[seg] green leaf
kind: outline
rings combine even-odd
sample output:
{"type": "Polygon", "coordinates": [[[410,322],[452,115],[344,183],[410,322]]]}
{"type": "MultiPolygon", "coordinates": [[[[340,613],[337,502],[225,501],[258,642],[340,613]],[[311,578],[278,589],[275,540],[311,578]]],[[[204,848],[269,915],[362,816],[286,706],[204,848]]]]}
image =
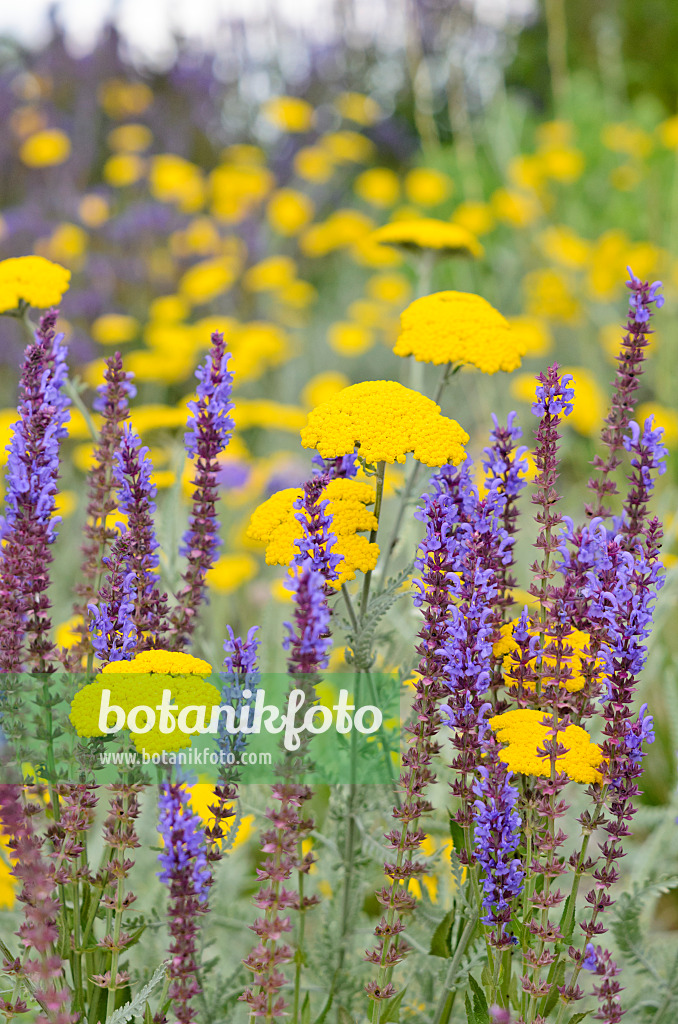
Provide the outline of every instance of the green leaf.
{"type": "Polygon", "coordinates": [[[572,941],[576,921],[575,920],[574,907],[572,907],[572,915],[570,920],[570,909],[572,905],[572,896],[571,894],[566,898],[560,922],[560,930],[563,935],[563,942],[569,945],[572,941]],[[568,923],[568,919],[570,923],[567,931],[564,930],[568,923]]]}
{"type": "Polygon", "coordinates": [[[147,1001],[144,1013],[144,1024],[153,1024],[153,1016],[151,1008],[147,1001]]]}
{"type": "Polygon", "coordinates": [[[455,915],[454,909],[451,909],[440,922],[433,933],[429,951],[429,955],[445,958],[451,958],[451,933],[455,915]]]}
{"type": "Polygon", "coordinates": [[[339,1024],[356,1024],[352,1017],[341,1005],[338,1009],[338,1020],[339,1024]]]}
{"type": "Polygon", "coordinates": [[[473,1010],[477,1024],[490,1024],[489,1008],[484,991],[473,976],[469,974],[469,983],[473,993],[473,1010]]]}
{"type": "Polygon", "coordinates": [[[454,849],[457,853],[465,848],[465,836],[464,829],[454,820],[452,816],[449,816],[449,829],[453,844],[454,849]]]}
{"type": "Polygon", "coordinates": [[[323,1008],[317,1018],[315,1019],[314,1024],[323,1024],[333,1003],[334,997],[334,991],[332,990],[334,986],[334,981],[333,986],[329,993],[328,997],[323,1008]]]}
{"type": "Polygon", "coordinates": [[[593,1012],[592,1009],[584,1012],[578,1012],[572,1015],[567,1023],[568,1024],[578,1024],[593,1012]]]}
{"type": "Polygon", "coordinates": [[[465,1004],[467,1019],[467,1024],[478,1024],[468,993],[465,998],[465,1004]]]}
{"type": "Polygon", "coordinates": [[[311,1024],[311,1014],[310,997],[308,992],[307,992],[304,999],[301,1010],[301,1024],[311,1024]]]}
{"type": "Polygon", "coordinates": [[[515,1010],[521,1010],[521,995],[518,988],[518,981],[516,976],[512,975],[509,985],[508,994],[511,1005],[515,1010]]]}
{"type": "Polygon", "coordinates": [[[135,1016],[141,1013],[147,1002],[149,996],[165,976],[167,963],[162,963],[156,970],[150,980],[139,992],[132,1000],[117,1010],[106,1020],[106,1024],[127,1024],[135,1016]]]}
{"type": "Polygon", "coordinates": [[[384,1005],[380,1019],[380,1024],[399,1024],[400,1020],[400,1007],[406,991],[405,987],[393,997],[387,1001],[384,1005]]]}

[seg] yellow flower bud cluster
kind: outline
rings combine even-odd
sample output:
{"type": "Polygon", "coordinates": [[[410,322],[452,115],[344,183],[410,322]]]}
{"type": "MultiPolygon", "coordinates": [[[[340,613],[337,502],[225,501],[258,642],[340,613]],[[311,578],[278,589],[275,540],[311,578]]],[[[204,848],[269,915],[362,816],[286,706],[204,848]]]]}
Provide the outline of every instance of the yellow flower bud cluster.
{"type": "MultiPolygon", "coordinates": [[[[211,665],[202,660],[179,652],[143,651],[130,661],[116,661],[105,665],[94,682],[87,685],[75,695],[71,705],[70,718],[79,736],[88,737],[105,735],[99,725],[103,690],[110,690],[109,706],[116,705],[124,710],[126,717],[133,708],[146,706],[154,710],[161,704],[164,689],[171,692],[171,704],[177,706],[176,714],[190,707],[221,705],[220,691],[204,678],[212,673],[211,665]]],[[[191,735],[176,728],[170,733],[160,733],[157,714],[156,723],[148,732],[128,731],[138,752],[153,754],[190,747],[191,735]]],[[[135,724],[142,728],[148,723],[143,711],[138,716],[135,724]]],[[[190,713],[187,717],[188,725],[193,725],[190,713]]]]}
{"type": "MultiPolygon", "coordinates": [[[[561,681],[559,686],[570,692],[577,692],[585,686],[585,670],[591,660],[587,653],[591,642],[589,634],[574,628],[562,641],[563,647],[571,650],[572,654],[563,654],[560,660],[562,666],[570,670],[570,678],[561,681]]],[[[518,685],[518,681],[513,675],[514,662],[512,654],[519,651],[519,646],[513,637],[513,631],[518,619],[504,625],[501,630],[501,638],[493,645],[493,652],[496,658],[502,657],[504,681],[507,687],[514,687],[518,685]]],[[[553,684],[557,664],[555,655],[544,655],[543,660],[546,671],[542,677],[542,684],[553,684]]],[[[556,637],[548,632],[545,636],[545,644],[556,643],[556,637]]],[[[524,684],[525,688],[534,690],[536,684],[528,679],[524,684]]],[[[602,667],[602,659],[598,657],[595,664],[597,671],[602,667]]],[[[530,633],[534,636],[538,635],[538,629],[532,626],[530,633]]],[[[530,667],[535,668],[537,658],[530,660],[530,667]]]]}
{"type": "Polygon", "coordinates": [[[317,449],[323,458],[332,458],[351,453],[355,450],[369,462],[405,462],[407,453],[411,452],[417,460],[429,466],[441,466],[448,463],[459,465],[465,458],[464,446],[469,436],[458,423],[441,415],[439,406],[430,399],[396,382],[380,380],[358,383],[345,388],[310,412],[307,425],[301,432],[302,446],[317,449]]]}
{"type": "Polygon", "coordinates": [[[45,308],[58,305],[68,288],[71,275],[70,271],[40,256],[12,257],[0,262],[0,313],[16,309],[21,300],[34,307],[45,308]]]}
{"type": "Polygon", "coordinates": [[[526,351],[526,343],[519,333],[513,331],[508,321],[483,298],[475,294],[452,291],[443,291],[416,299],[401,315],[401,330],[394,349],[395,354],[403,357],[412,356],[417,360],[438,365],[448,363],[473,365],[485,373],[492,374],[500,370],[510,372],[521,366],[521,357],[526,351]]]}
{"type": "MultiPolygon", "coordinates": [[[[508,744],[499,756],[511,771],[529,775],[549,777],[551,772],[550,757],[540,757],[536,750],[543,749],[553,723],[552,716],[544,711],[525,709],[517,709],[489,718],[489,724],[500,742],[508,744]]],[[[558,772],[565,773],[572,781],[588,784],[602,781],[603,776],[599,769],[603,761],[601,748],[593,742],[584,729],[575,725],[570,725],[558,734],[558,743],[568,748],[568,752],[556,759],[555,765],[558,772]]]]}
{"type": "MultiPolygon", "coordinates": [[[[378,544],[370,543],[367,537],[359,535],[361,531],[377,529],[377,519],[366,506],[375,502],[375,492],[371,485],[348,479],[336,479],[330,481],[323,490],[320,500],[328,500],[327,513],[333,518],[330,530],[337,538],[332,552],[342,556],[342,561],[336,566],[339,577],[332,585],[336,587],[355,578],[356,571],[366,572],[375,568],[379,552],[378,544]]],[[[303,536],[303,529],[293,505],[295,501],[304,495],[302,489],[288,488],[278,492],[258,507],[252,515],[247,532],[249,538],[266,543],[266,564],[290,565],[298,551],[295,542],[303,536]]]]}

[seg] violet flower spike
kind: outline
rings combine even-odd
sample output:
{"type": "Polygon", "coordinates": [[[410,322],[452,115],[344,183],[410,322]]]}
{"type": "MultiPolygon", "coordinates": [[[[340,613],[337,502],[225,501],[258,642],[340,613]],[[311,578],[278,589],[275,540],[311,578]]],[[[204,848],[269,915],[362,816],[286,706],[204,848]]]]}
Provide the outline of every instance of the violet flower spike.
{"type": "Polygon", "coordinates": [[[207,898],[212,879],[208,864],[204,833],[200,818],[189,808],[189,793],[181,783],[163,783],[160,789],[159,804],[158,830],[164,842],[164,849],[158,857],[162,870],[157,875],[170,889],[169,926],[171,938],[169,976],[171,980],[169,995],[173,1002],[174,1012],[180,1024],[193,1024],[195,1017],[191,1000],[202,992],[198,980],[197,952],[198,948],[199,916],[207,911],[207,898]]]}
{"type": "Polygon", "coordinates": [[[601,433],[601,440],[607,449],[607,457],[596,455],[592,463],[598,474],[588,480],[588,487],[594,494],[594,498],[586,510],[588,516],[606,518],[612,513],[608,503],[610,498],[619,491],[612,475],[621,462],[620,454],[624,437],[633,413],[644,367],[645,352],[652,334],[650,327],[654,306],[658,309],[664,305],[664,298],[659,294],[662,284],[658,281],[651,284],[639,280],[628,267],[629,279],[626,286],[630,289],[628,317],[620,354],[617,358],[618,365],[610,409],[601,433]]]}
{"type": "Polygon", "coordinates": [[[55,496],[57,489],[60,441],[65,437],[70,404],[63,390],[67,374],[62,336],[55,333],[57,311],[51,310],[42,317],[33,342],[27,347],[20,383],[19,420],[15,425],[8,451],[6,478],[6,515],[0,526],[0,536],[4,542],[0,556],[0,671],[15,671],[21,668],[27,653],[30,665],[39,672],[54,671],[48,591],[51,556],[49,549],[56,536],[55,496]]]}
{"type": "Polygon", "coordinates": [[[225,347],[223,334],[214,331],[211,340],[211,349],[204,362],[196,371],[198,382],[197,399],[189,403],[190,415],[185,440],[188,456],[196,460],[192,504],[188,528],[184,534],[180,552],[188,561],[182,577],[184,585],[177,594],[178,604],[171,615],[170,642],[174,649],[182,650],[189,646],[196,626],[198,609],[206,594],[206,576],[216,557],[219,547],[217,510],[219,465],[218,456],[226,448],[235,428],[230,413],[234,407],[231,398],[233,375],[227,368],[230,356],[225,347]]]}
{"type": "Polygon", "coordinates": [[[122,438],[122,425],[129,417],[129,401],[137,392],[131,381],[133,374],[123,371],[121,353],[117,352],[106,360],[104,383],[98,386],[93,408],[104,417],[94,452],[94,460],[87,477],[88,504],[82,551],[83,561],[79,580],[75,584],[76,601],[74,607],[74,615],[83,617],[83,623],[77,627],[80,639],[67,653],[67,664],[74,669],[79,666],[82,655],[88,653],[91,648],[86,621],[89,605],[95,606],[105,559],[118,532],[109,522],[109,518],[116,508],[113,471],[114,459],[122,438]]]}

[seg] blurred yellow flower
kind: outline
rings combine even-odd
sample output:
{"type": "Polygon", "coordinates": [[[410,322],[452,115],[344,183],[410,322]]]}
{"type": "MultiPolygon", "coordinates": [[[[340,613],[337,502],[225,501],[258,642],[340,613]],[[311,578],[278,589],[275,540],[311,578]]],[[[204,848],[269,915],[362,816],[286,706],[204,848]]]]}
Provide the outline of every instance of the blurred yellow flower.
{"type": "Polygon", "coordinates": [[[542,317],[558,322],[573,324],[579,321],[581,314],[581,306],[571,288],[568,279],[558,270],[547,268],[529,272],[523,279],[522,285],[525,296],[525,306],[527,315],[538,318],[542,317]]]}
{"type": "Polygon", "coordinates": [[[184,273],[179,282],[179,291],[182,297],[194,305],[210,302],[229,289],[235,280],[237,273],[237,268],[232,260],[224,258],[215,258],[200,261],[184,273]]]}
{"type": "Polygon", "coordinates": [[[285,305],[295,309],[301,310],[305,309],[314,303],[318,297],[318,293],[316,289],[310,282],[297,279],[290,282],[278,291],[276,296],[279,301],[285,305]]]}
{"type": "Polygon", "coordinates": [[[358,299],[348,305],[347,312],[351,320],[364,326],[370,328],[377,328],[382,326],[389,315],[389,310],[383,303],[368,299],[358,299]]]}
{"type": "Polygon", "coordinates": [[[338,371],[325,371],[314,376],[308,381],[303,390],[302,398],[306,406],[312,408],[328,400],[351,383],[346,375],[338,371]]]}
{"type": "Polygon", "coordinates": [[[387,274],[376,274],[369,278],[366,285],[366,292],[369,297],[380,302],[397,306],[405,303],[409,299],[412,288],[410,281],[404,275],[395,273],[387,274]]]}
{"type": "Polygon", "coordinates": [[[499,188],[491,195],[491,208],[496,218],[514,227],[526,227],[532,224],[539,218],[541,211],[541,206],[534,196],[514,190],[499,188]]]}
{"type": "Polygon", "coordinates": [[[602,300],[610,300],[622,292],[627,275],[626,268],[630,266],[639,278],[646,279],[656,272],[662,253],[653,245],[645,242],[633,243],[623,230],[612,229],[603,233],[593,245],[588,276],[589,291],[594,298],[602,300]]]}
{"type": "Polygon", "coordinates": [[[80,269],[83,263],[89,240],[87,233],[78,225],[70,223],[63,223],[56,227],[50,238],[36,240],[36,250],[41,255],[58,263],[63,264],[74,270],[80,269]]]}
{"type": "Polygon", "coordinates": [[[122,79],[113,78],[103,82],[98,89],[99,102],[110,118],[117,120],[140,115],[149,107],[153,99],[153,94],[149,86],[142,82],[132,82],[122,79]]]}
{"type": "Polygon", "coordinates": [[[364,94],[355,92],[342,92],[335,98],[334,105],[342,117],[363,126],[370,126],[380,119],[382,112],[377,102],[364,94]]]}
{"type": "Polygon", "coordinates": [[[374,144],[365,136],[351,130],[340,130],[326,135],[319,140],[319,144],[329,155],[334,161],[360,163],[365,162],[373,158],[376,152],[374,144]]]}
{"type": "Polygon", "coordinates": [[[458,423],[441,415],[439,406],[430,399],[393,381],[363,381],[347,387],[309,413],[307,425],[301,432],[302,447],[316,448],[323,458],[333,458],[356,451],[369,462],[405,462],[407,454],[411,452],[417,460],[429,466],[439,466],[449,462],[457,465],[465,459],[464,447],[469,437],[458,423]]]}
{"type": "Polygon", "coordinates": [[[591,251],[591,243],[577,235],[572,229],[565,225],[551,225],[540,233],[538,240],[544,254],[551,260],[560,265],[571,268],[580,268],[586,265],[590,257],[591,251]]]}
{"type": "Polygon", "coordinates": [[[140,326],[137,318],[123,314],[104,314],[96,319],[92,324],[90,330],[92,338],[100,344],[115,345],[128,343],[137,336],[140,326]]]}
{"type": "Polygon", "coordinates": [[[305,100],[298,97],[286,96],[278,96],[272,98],[265,103],[262,109],[263,116],[279,129],[292,133],[306,132],[312,127],[315,115],[313,107],[305,100]]]}
{"type": "Polygon", "coordinates": [[[657,131],[661,144],[665,147],[671,149],[678,148],[678,115],[675,115],[658,124],[657,131]]]}
{"type": "Polygon", "coordinates": [[[149,319],[157,321],[175,322],[181,320],[188,316],[190,308],[185,299],[178,295],[167,295],[158,297],[151,302],[149,306],[149,319]]]}
{"type": "Polygon", "coordinates": [[[236,423],[236,427],[240,431],[253,427],[271,428],[296,433],[302,428],[306,421],[307,415],[303,408],[284,404],[269,400],[257,400],[237,399],[232,415],[236,423]]]}
{"type": "Polygon", "coordinates": [[[150,157],[149,182],[149,189],[153,197],[163,202],[176,203],[183,212],[193,212],[201,207],[205,198],[206,189],[201,169],[194,164],[174,154],[166,153],[150,157]]]}
{"type": "Polygon", "coordinates": [[[121,125],[110,131],[107,137],[107,141],[110,148],[117,151],[132,153],[144,152],[153,143],[153,134],[147,126],[137,123],[121,125]]]}
{"type": "Polygon", "coordinates": [[[219,593],[231,593],[238,590],[256,575],[257,567],[256,559],[247,553],[226,554],[217,560],[208,572],[206,578],[208,586],[213,590],[219,593]]]}
{"type": "Polygon", "coordinates": [[[354,193],[364,201],[379,208],[386,208],[392,206],[398,201],[400,194],[400,182],[398,176],[393,170],[383,167],[375,167],[367,170],[358,175],[353,184],[354,193]]]}
{"type": "Polygon", "coordinates": [[[542,153],[541,158],[542,168],[545,176],[565,184],[570,184],[578,180],[584,171],[585,163],[584,157],[581,151],[567,147],[558,148],[554,147],[542,153]]]}
{"type": "Polygon", "coordinates": [[[445,363],[474,365],[483,372],[492,374],[500,370],[510,372],[521,366],[521,356],[525,351],[525,344],[519,335],[514,334],[507,320],[484,299],[474,294],[451,291],[444,291],[422,297],[414,301],[401,315],[401,331],[394,348],[395,354],[403,357],[412,356],[419,361],[440,365],[445,363]]]}
{"type": "Polygon", "coordinates": [[[213,215],[219,219],[231,223],[236,223],[242,220],[268,196],[275,183],[274,175],[268,168],[258,165],[223,164],[215,168],[209,176],[209,183],[213,215]]]}
{"type": "Polygon", "coordinates": [[[268,256],[247,270],[242,278],[242,285],[247,291],[260,292],[281,289],[288,285],[295,279],[296,271],[296,265],[292,257],[280,255],[268,256]]]}
{"type": "Polygon", "coordinates": [[[374,222],[367,216],[360,211],[349,209],[338,209],[323,222],[311,225],[300,237],[300,247],[304,255],[314,257],[323,256],[334,250],[353,244],[368,235],[374,229],[374,222]]]}
{"type": "Polygon", "coordinates": [[[296,153],[293,162],[295,173],[300,177],[308,181],[319,184],[327,182],[334,173],[335,167],[332,157],[319,146],[309,146],[301,149],[296,153]]]}
{"type": "Polygon", "coordinates": [[[612,151],[643,159],[649,155],[653,146],[651,135],[638,125],[630,122],[620,122],[603,125],[601,140],[604,146],[612,151]]]}
{"type": "Polygon", "coordinates": [[[14,134],[19,138],[23,139],[46,128],[48,123],[47,117],[44,112],[31,105],[16,107],[9,118],[9,126],[14,134]]]}
{"type": "Polygon", "coordinates": [[[540,150],[556,149],[569,146],[572,141],[574,128],[572,124],[563,120],[542,121],[537,127],[536,132],[537,145],[540,150]]]}
{"type": "Polygon", "coordinates": [[[524,354],[528,356],[542,356],[550,352],[553,346],[553,337],[549,325],[545,320],[528,316],[508,317],[509,323],[514,333],[525,345],[524,354]]]}
{"type": "Polygon", "coordinates": [[[419,206],[431,207],[441,204],[453,193],[453,182],[449,176],[433,168],[420,167],[412,170],[405,176],[405,191],[409,201],[419,206]]]}
{"type": "Polygon", "coordinates": [[[443,255],[456,255],[478,257],[483,255],[483,248],[474,236],[460,225],[428,218],[419,218],[411,220],[402,220],[391,222],[372,232],[370,241],[381,244],[399,246],[407,250],[415,250],[427,249],[443,255]]]}
{"type": "Polygon", "coordinates": [[[71,143],[69,137],[59,129],[45,129],[28,137],[21,146],[19,154],[21,160],[27,167],[38,168],[60,165],[67,160],[71,152],[71,143]]]}
{"type": "Polygon", "coordinates": [[[543,187],[544,175],[543,155],[522,153],[515,156],[510,160],[507,170],[508,177],[512,184],[528,192],[537,192],[543,187]]]}
{"type": "Polygon", "coordinates": [[[63,295],[68,289],[71,275],[70,271],[42,257],[37,256],[14,257],[0,261],[0,313],[16,309],[21,301],[38,308],[45,308],[58,305],[61,301],[63,295]]]}
{"type": "Polygon", "coordinates": [[[344,322],[337,322],[329,326],[327,334],[328,343],[333,350],[344,356],[357,356],[369,350],[374,345],[374,336],[368,328],[358,323],[344,322]]]}
{"type": "Polygon", "coordinates": [[[464,228],[475,236],[480,236],[491,231],[495,224],[495,219],[490,205],[484,202],[471,200],[465,200],[457,206],[452,217],[452,221],[464,228]]]}
{"type": "Polygon", "coordinates": [[[315,210],[315,204],[310,198],[300,191],[290,188],[281,188],[272,193],[266,208],[266,216],[269,224],[276,233],[286,237],[296,235],[312,220],[315,210]]]}
{"type": "Polygon", "coordinates": [[[17,892],[19,888],[18,881],[13,875],[10,857],[9,840],[10,837],[2,834],[2,823],[0,820],[0,910],[5,909],[11,909],[14,905],[17,892]]]}
{"type": "Polygon", "coordinates": [[[244,165],[248,166],[257,165],[265,165],[266,161],[266,156],[263,150],[257,145],[241,143],[237,143],[229,146],[222,150],[220,155],[220,159],[227,163],[244,165]]]}
{"type": "Polygon", "coordinates": [[[82,616],[75,615],[55,627],[55,642],[57,646],[69,649],[77,643],[80,638],[79,626],[80,628],[83,624],[82,616]]]}
{"type": "Polygon", "coordinates": [[[81,221],[89,228],[98,228],[110,218],[110,208],[106,199],[102,196],[95,193],[90,193],[82,196],[78,206],[78,215],[81,221]]]}
{"type": "Polygon", "coordinates": [[[105,162],[102,173],[104,180],[113,187],[126,187],[137,182],[144,174],[146,165],[144,159],[137,154],[119,153],[113,155],[105,162]]]}

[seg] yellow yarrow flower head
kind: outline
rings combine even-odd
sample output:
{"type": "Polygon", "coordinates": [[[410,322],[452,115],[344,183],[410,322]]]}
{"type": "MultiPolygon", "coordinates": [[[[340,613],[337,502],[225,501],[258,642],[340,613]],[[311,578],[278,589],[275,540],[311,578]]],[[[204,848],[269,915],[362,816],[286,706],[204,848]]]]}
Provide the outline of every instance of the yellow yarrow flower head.
{"type": "Polygon", "coordinates": [[[413,355],[417,360],[436,364],[453,363],[474,365],[483,372],[491,374],[501,370],[510,372],[521,366],[521,356],[526,352],[526,343],[520,334],[513,332],[508,321],[482,297],[469,293],[445,291],[425,296],[414,301],[401,315],[401,330],[394,349],[395,354],[403,357],[413,355]]]}
{"type": "Polygon", "coordinates": [[[68,288],[71,275],[70,271],[40,256],[12,257],[0,262],[0,313],[16,309],[22,301],[37,308],[45,308],[58,305],[68,288]]]}
{"type": "Polygon", "coordinates": [[[473,234],[461,225],[429,218],[416,218],[394,221],[377,229],[368,237],[371,242],[396,246],[410,251],[429,250],[443,256],[458,256],[480,258],[485,251],[473,234]]]}
{"type": "MultiPolygon", "coordinates": [[[[569,677],[560,679],[559,686],[570,692],[579,692],[584,686],[591,659],[588,655],[591,639],[588,633],[574,629],[562,640],[563,649],[570,649],[571,653],[561,655],[559,675],[566,669],[569,673],[569,677]]],[[[520,620],[515,620],[502,626],[500,639],[493,646],[494,657],[502,658],[504,682],[507,687],[516,687],[519,681],[512,675],[514,665],[513,652],[519,653],[519,646],[513,637],[513,629],[520,620]]],[[[553,685],[557,667],[555,655],[543,655],[543,663],[546,670],[542,678],[542,685],[553,685]]],[[[592,668],[597,680],[601,682],[600,671],[604,663],[599,656],[592,668]]],[[[545,644],[552,644],[556,642],[556,637],[548,632],[545,636],[545,644]]],[[[536,683],[528,678],[523,683],[526,689],[534,690],[536,683]]],[[[529,631],[531,636],[539,636],[539,628],[532,626],[529,631]]],[[[528,663],[533,669],[536,665],[537,656],[528,663]]]]}
{"type": "MultiPolygon", "coordinates": [[[[538,749],[543,749],[553,725],[552,716],[539,710],[517,709],[490,718],[488,722],[500,742],[508,744],[498,755],[511,771],[529,775],[549,777],[551,773],[550,759],[539,755],[538,749]]],[[[600,769],[603,759],[601,748],[593,742],[584,729],[575,725],[570,725],[558,733],[558,742],[568,749],[567,753],[557,758],[555,764],[556,770],[565,774],[573,781],[585,784],[602,782],[603,776],[600,769]]]]}
{"type": "Polygon", "coordinates": [[[393,381],[364,381],[346,388],[310,412],[307,425],[301,432],[302,446],[317,449],[322,458],[335,458],[355,451],[369,462],[405,462],[407,453],[412,453],[417,460],[428,466],[458,465],[467,457],[464,448],[469,436],[458,423],[441,415],[439,406],[430,399],[393,381]]]}
{"type": "MultiPolygon", "coordinates": [[[[329,532],[337,537],[332,552],[343,557],[337,566],[338,578],[331,585],[336,588],[355,578],[356,571],[367,572],[375,568],[380,548],[359,533],[377,528],[377,519],[367,506],[374,503],[375,493],[371,485],[340,477],[330,481],[323,490],[319,500],[327,500],[327,514],[333,518],[329,532]]],[[[293,504],[304,495],[302,489],[288,488],[278,492],[254,510],[246,534],[248,538],[266,543],[266,563],[290,566],[298,552],[296,541],[303,537],[303,528],[293,504]]]]}
{"type": "Polygon", "coordinates": [[[70,718],[79,736],[85,737],[104,736],[99,724],[103,690],[110,690],[108,705],[121,707],[127,717],[133,709],[142,706],[154,711],[161,702],[164,689],[171,692],[171,705],[177,705],[177,717],[185,710],[187,732],[176,727],[171,733],[160,733],[157,714],[153,726],[149,729],[149,715],[144,711],[137,713],[129,732],[137,751],[151,754],[177,750],[191,746],[191,730],[195,731],[199,718],[196,707],[207,706],[206,721],[209,721],[209,708],[222,702],[219,690],[205,679],[213,672],[209,663],[184,653],[155,650],[140,652],[131,661],[116,661],[105,665],[94,681],[78,692],[71,703],[70,718]]]}

